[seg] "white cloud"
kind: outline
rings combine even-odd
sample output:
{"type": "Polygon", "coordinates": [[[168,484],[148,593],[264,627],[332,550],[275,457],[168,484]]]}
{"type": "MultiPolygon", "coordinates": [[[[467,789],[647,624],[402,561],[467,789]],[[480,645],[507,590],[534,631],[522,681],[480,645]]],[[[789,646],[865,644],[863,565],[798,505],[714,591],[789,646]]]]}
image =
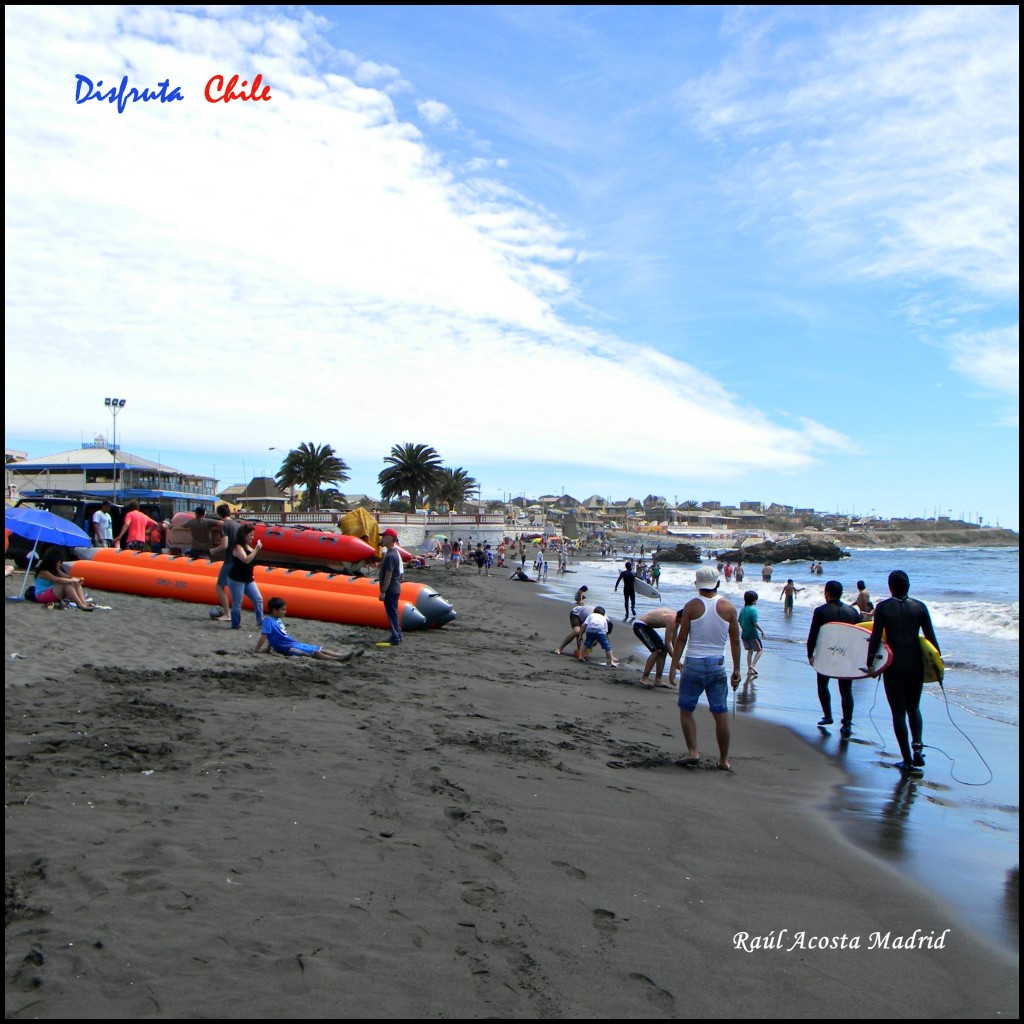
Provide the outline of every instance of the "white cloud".
{"type": "Polygon", "coordinates": [[[908,280],[954,280],[976,292],[1004,298],[1015,294],[1018,284],[1018,8],[946,6],[925,8],[880,7],[846,9],[848,26],[823,36],[817,30],[776,41],[772,31],[778,12],[762,22],[758,9],[744,8],[734,54],[714,73],[686,86],[681,98],[697,124],[708,136],[742,146],[735,187],[737,201],[776,224],[780,242],[841,258],[848,273],[908,280]],[[779,215],[793,218],[789,231],[779,215]]]}
{"type": "Polygon", "coordinates": [[[953,365],[955,369],[972,379],[985,388],[1017,398],[1019,394],[1019,327],[1015,327],[971,335],[960,335],[951,340],[950,346],[954,354],[953,365]]]}
{"type": "Polygon", "coordinates": [[[398,440],[428,441],[459,462],[571,463],[655,474],[729,475],[751,468],[794,471],[845,440],[820,424],[781,425],[760,411],[739,407],[718,382],[688,364],[569,323],[555,305],[575,294],[569,270],[579,255],[567,229],[496,178],[459,177],[413,125],[401,119],[388,92],[399,72],[352,58],[353,77],[318,68],[324,49],[316,20],[272,7],[206,16],[195,10],[21,8],[7,15],[7,425],[17,436],[31,436],[52,373],[60,401],[44,401],[46,436],[76,436],[114,383],[131,400],[133,435],[148,447],[211,450],[322,438],[346,456],[381,454],[398,440]],[[105,103],[73,103],[75,73],[147,86],[167,78],[187,96],[183,103],[131,105],[122,115],[105,103]],[[674,428],[671,443],[641,444],[635,433],[593,426],[635,404],[643,393],[674,428]],[[210,74],[259,73],[273,89],[270,103],[206,104],[201,93],[210,74]]]}
{"type": "Polygon", "coordinates": [[[450,108],[440,101],[432,100],[419,101],[417,108],[421,116],[430,124],[434,126],[444,126],[450,128],[458,128],[458,122],[450,108]]]}
{"type": "Polygon", "coordinates": [[[359,84],[370,85],[379,85],[385,88],[398,84],[405,84],[400,72],[391,66],[372,61],[357,59],[354,63],[353,76],[359,84]]]}

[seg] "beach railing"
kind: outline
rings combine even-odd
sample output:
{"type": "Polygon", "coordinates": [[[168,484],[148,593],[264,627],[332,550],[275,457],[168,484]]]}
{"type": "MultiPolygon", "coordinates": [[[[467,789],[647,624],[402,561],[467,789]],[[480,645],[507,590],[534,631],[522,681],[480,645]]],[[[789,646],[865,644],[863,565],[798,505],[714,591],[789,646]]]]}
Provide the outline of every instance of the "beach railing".
{"type": "Polygon", "coordinates": [[[434,526],[441,525],[462,526],[483,525],[498,526],[505,524],[505,516],[501,513],[487,513],[477,514],[453,513],[431,514],[417,513],[395,513],[390,512],[377,514],[378,522],[383,525],[423,525],[434,526]]]}
{"type": "MultiPolygon", "coordinates": [[[[503,526],[506,518],[500,513],[466,514],[453,514],[397,513],[376,513],[375,517],[382,526],[418,526],[428,528],[475,526],[503,526]]],[[[345,512],[338,510],[330,510],[317,512],[259,513],[242,510],[238,514],[241,519],[272,525],[284,524],[327,527],[336,526],[345,512]]]]}

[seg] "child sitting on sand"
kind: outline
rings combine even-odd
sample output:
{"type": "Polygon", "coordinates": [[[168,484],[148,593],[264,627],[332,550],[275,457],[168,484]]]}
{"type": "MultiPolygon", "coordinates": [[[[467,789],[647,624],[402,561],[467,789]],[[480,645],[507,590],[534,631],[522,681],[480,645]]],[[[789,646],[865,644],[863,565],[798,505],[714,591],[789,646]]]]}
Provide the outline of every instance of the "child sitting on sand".
{"type": "Polygon", "coordinates": [[[617,667],[618,661],[613,654],[608,635],[610,625],[605,610],[602,606],[597,606],[584,622],[583,627],[585,634],[583,660],[587,658],[595,643],[600,644],[606,655],[606,664],[611,667],[617,667]]]}
{"type": "Polygon", "coordinates": [[[267,608],[268,612],[263,621],[260,635],[255,650],[258,654],[266,641],[268,645],[268,654],[272,651],[289,656],[307,656],[321,660],[347,660],[348,655],[329,651],[322,647],[301,643],[290,637],[284,624],[283,620],[287,613],[287,606],[283,598],[270,598],[267,608]]]}

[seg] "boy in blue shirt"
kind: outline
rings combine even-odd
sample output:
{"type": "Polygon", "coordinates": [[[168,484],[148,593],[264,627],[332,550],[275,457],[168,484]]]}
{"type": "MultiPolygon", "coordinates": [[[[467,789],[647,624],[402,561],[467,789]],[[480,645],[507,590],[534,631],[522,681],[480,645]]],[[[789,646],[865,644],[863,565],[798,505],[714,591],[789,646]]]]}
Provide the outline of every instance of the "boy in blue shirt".
{"type": "Polygon", "coordinates": [[[348,660],[349,654],[345,654],[329,651],[323,647],[300,643],[289,636],[283,620],[287,613],[286,603],[282,598],[270,598],[255,651],[259,653],[266,642],[268,646],[268,653],[275,652],[289,656],[305,656],[320,660],[348,660]]]}
{"type": "Polygon", "coordinates": [[[757,677],[756,665],[763,651],[762,639],[765,635],[763,629],[759,626],[757,610],[755,606],[758,599],[758,593],[752,590],[747,590],[744,595],[744,607],[739,614],[739,622],[742,644],[747,653],[748,672],[746,679],[750,680],[757,677]]]}

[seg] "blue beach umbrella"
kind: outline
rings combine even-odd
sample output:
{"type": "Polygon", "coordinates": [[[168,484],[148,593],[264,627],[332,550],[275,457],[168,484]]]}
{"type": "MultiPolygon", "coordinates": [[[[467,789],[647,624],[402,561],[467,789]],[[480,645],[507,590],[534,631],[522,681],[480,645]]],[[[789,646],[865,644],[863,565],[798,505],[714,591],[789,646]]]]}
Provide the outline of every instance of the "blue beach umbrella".
{"type": "Polygon", "coordinates": [[[66,547],[87,547],[91,545],[90,537],[75,524],[48,511],[27,506],[5,509],[5,528],[20,537],[33,543],[33,547],[27,557],[28,564],[18,600],[23,599],[29,573],[33,560],[38,557],[37,550],[39,543],[54,544],[66,547]]]}

